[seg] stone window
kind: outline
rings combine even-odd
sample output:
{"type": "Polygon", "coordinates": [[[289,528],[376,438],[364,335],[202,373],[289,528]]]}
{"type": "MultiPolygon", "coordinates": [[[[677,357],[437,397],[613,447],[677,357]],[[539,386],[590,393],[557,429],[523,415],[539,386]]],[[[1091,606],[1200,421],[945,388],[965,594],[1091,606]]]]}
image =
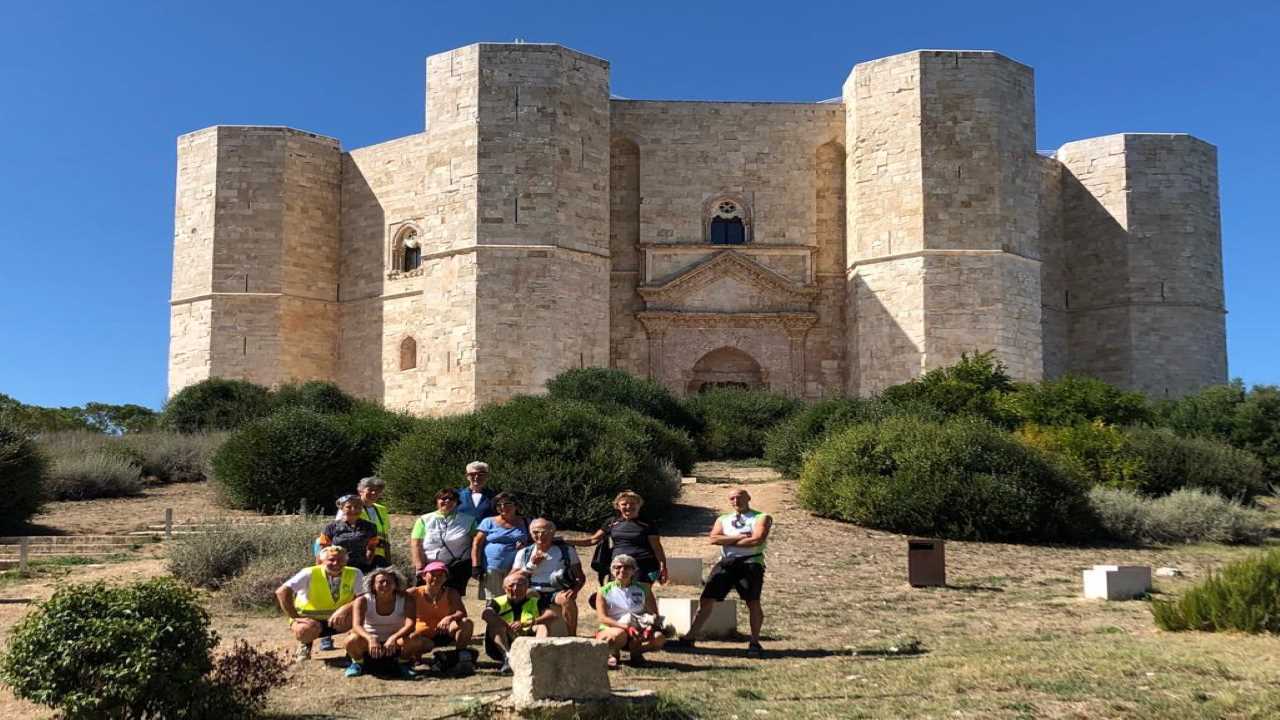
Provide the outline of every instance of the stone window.
{"type": "Polygon", "coordinates": [[[391,245],[390,260],[390,271],[393,275],[401,273],[414,273],[421,268],[422,250],[420,237],[418,229],[412,225],[408,225],[399,230],[395,235],[391,245]]]}
{"type": "Polygon", "coordinates": [[[402,342],[400,346],[400,354],[399,365],[401,371],[415,369],[417,364],[417,344],[413,337],[407,337],[402,342]]]}
{"type": "Polygon", "coordinates": [[[704,228],[705,232],[705,242],[718,245],[741,245],[750,241],[751,229],[750,215],[742,199],[735,197],[717,197],[706,205],[704,228]]]}

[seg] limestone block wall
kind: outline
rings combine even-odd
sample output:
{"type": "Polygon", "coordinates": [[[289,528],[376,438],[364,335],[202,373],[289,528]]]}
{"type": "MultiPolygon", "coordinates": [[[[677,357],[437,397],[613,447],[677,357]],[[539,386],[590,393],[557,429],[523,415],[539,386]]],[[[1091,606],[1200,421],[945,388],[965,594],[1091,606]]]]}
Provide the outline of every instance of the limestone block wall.
{"type": "Polygon", "coordinates": [[[179,138],[179,189],[175,212],[175,266],[172,305],[171,355],[170,392],[208,376],[238,377],[269,385],[293,380],[334,379],[336,372],[337,340],[336,324],[339,157],[337,140],[281,127],[219,126],[179,138]],[[181,306],[208,301],[208,311],[181,306]],[[194,349],[207,341],[207,352],[194,349]]]}
{"type": "Polygon", "coordinates": [[[1067,238],[1070,311],[1070,369],[1142,391],[1156,397],[1176,397],[1205,385],[1227,381],[1216,149],[1188,135],[1123,134],[1068,143],[1056,155],[1064,165],[1064,232],[1067,238]]]}
{"type": "Polygon", "coordinates": [[[849,130],[849,231],[850,323],[849,341],[865,365],[852,374],[850,392],[873,393],[890,384],[905,382],[923,371],[955,363],[963,352],[994,350],[1018,379],[1037,380],[1043,372],[1038,213],[1042,171],[1035,152],[1033,79],[1030,69],[994,53],[975,51],[920,51],[857,65],[844,88],[849,130]],[[896,292],[880,298],[885,276],[922,286],[918,292],[896,292]]]}
{"type": "MultiPolygon", "coordinates": [[[[840,104],[678,102],[617,100],[610,102],[613,149],[618,155],[611,172],[611,234],[613,245],[611,355],[614,366],[643,374],[654,374],[647,349],[652,340],[634,315],[643,305],[634,292],[638,285],[666,282],[725,248],[706,244],[704,235],[709,203],[720,197],[731,197],[746,205],[750,214],[750,242],[737,249],[800,285],[817,285],[819,320],[804,338],[804,380],[794,394],[815,397],[841,391],[846,373],[844,330],[844,118],[840,104]]],[[[679,372],[688,371],[699,358],[694,357],[679,372]]],[[[667,363],[666,375],[677,372],[667,363]]]]}
{"type": "Polygon", "coordinates": [[[1067,253],[1063,231],[1063,205],[1062,200],[1064,168],[1056,159],[1043,156],[1039,158],[1040,180],[1038,228],[1038,248],[1041,261],[1041,327],[1043,354],[1043,374],[1046,379],[1056,378],[1066,373],[1069,367],[1068,319],[1067,310],[1067,253]]]}

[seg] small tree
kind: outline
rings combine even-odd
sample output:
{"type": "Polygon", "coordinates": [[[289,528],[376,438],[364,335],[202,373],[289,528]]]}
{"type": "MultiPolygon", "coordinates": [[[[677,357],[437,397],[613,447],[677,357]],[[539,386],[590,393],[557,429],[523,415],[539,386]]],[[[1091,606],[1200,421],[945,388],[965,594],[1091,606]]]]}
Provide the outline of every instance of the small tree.
{"type": "Polygon", "coordinates": [[[271,395],[267,388],[247,381],[221,378],[210,378],[182,389],[169,400],[163,412],[163,422],[166,427],[182,432],[233,430],[250,421],[268,415],[272,409],[271,395]]]}
{"type": "Polygon", "coordinates": [[[21,526],[38,510],[43,495],[48,463],[45,457],[25,434],[6,422],[0,421],[0,527],[9,528],[21,526]]]}
{"type": "Polygon", "coordinates": [[[1002,427],[1013,427],[1017,420],[1003,407],[1002,398],[1013,389],[1013,383],[1004,365],[995,356],[992,350],[971,355],[962,354],[960,361],[953,365],[932,370],[915,380],[886,388],[881,395],[882,399],[896,405],[907,407],[924,405],[948,416],[966,414],[978,416],[1002,427]]]}

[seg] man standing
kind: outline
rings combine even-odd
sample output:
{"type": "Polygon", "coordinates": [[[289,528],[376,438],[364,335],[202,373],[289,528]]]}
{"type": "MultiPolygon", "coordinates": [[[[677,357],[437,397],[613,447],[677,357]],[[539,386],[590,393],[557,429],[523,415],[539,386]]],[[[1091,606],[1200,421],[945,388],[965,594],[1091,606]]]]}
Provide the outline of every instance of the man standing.
{"type": "Polygon", "coordinates": [[[473,461],[466,466],[466,474],[468,485],[457,489],[459,500],[458,511],[471,515],[478,522],[483,519],[498,514],[493,504],[494,492],[486,487],[489,475],[489,464],[478,461],[473,461]]]}
{"type": "Polygon", "coordinates": [[[545,596],[553,596],[555,604],[562,614],[570,637],[575,636],[577,632],[578,610],[576,600],[585,580],[579,557],[574,549],[556,537],[556,525],[543,517],[530,522],[529,529],[533,543],[517,552],[512,567],[513,572],[520,571],[529,574],[531,589],[545,596]]]}
{"type": "Polygon", "coordinates": [[[761,598],[765,567],[764,555],[768,536],[772,526],[772,516],[750,508],[750,495],[744,488],[736,488],[729,494],[729,501],[735,512],[718,516],[709,535],[710,543],[721,546],[721,557],[711,572],[700,598],[699,609],[686,634],[673,646],[692,648],[699,631],[710,615],[716,603],[724,600],[732,588],[749,608],[750,640],[747,651],[748,657],[762,657],[763,649],[759,641],[763,617],[761,598]]]}

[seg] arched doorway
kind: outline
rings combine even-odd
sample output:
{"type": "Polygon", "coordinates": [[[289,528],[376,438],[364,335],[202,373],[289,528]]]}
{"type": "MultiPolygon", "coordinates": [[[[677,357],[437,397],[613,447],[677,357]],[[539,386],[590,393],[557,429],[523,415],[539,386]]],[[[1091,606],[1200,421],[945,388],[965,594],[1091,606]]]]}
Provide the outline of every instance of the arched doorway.
{"type": "Polygon", "coordinates": [[[760,366],[750,355],[736,348],[722,347],[706,354],[694,364],[687,392],[692,394],[716,387],[739,387],[749,389],[764,387],[764,375],[760,366]]]}

